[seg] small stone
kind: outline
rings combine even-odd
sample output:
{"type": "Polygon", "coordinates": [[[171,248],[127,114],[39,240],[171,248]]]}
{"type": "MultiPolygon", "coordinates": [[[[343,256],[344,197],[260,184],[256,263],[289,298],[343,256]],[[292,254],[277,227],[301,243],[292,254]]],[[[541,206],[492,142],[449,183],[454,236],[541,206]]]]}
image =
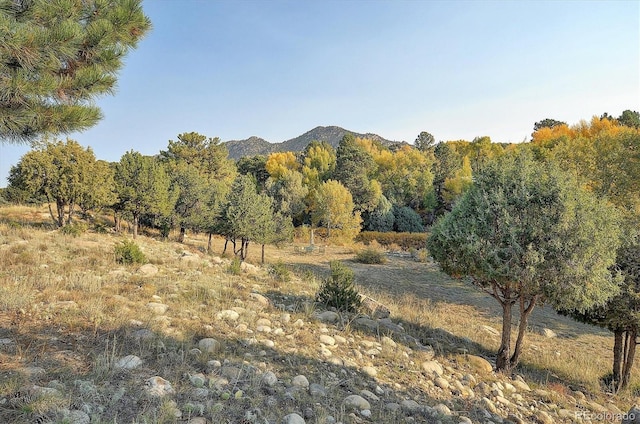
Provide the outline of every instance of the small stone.
{"type": "Polygon", "coordinates": [[[449,387],[449,383],[446,379],[442,377],[437,377],[434,382],[436,386],[444,390],[448,389],[449,387]]]}
{"type": "Polygon", "coordinates": [[[400,406],[403,412],[408,415],[412,415],[417,413],[420,412],[421,408],[419,404],[416,401],[412,400],[405,400],[401,402],[400,406]]]}
{"type": "Polygon", "coordinates": [[[313,383],[309,385],[309,394],[313,397],[317,398],[318,397],[326,397],[327,393],[326,394],[326,390],[322,385],[315,383],[313,383]]]}
{"type": "Polygon", "coordinates": [[[319,338],[320,342],[326,345],[332,346],[335,345],[336,341],[334,338],[328,335],[324,334],[321,334],[319,338]]]}
{"type": "Polygon", "coordinates": [[[350,395],[345,398],[343,402],[345,409],[350,410],[355,410],[359,411],[364,410],[370,410],[370,403],[360,395],[350,395]]]}
{"type": "Polygon", "coordinates": [[[557,335],[553,330],[546,328],[545,327],[542,331],[542,335],[547,338],[553,338],[557,337],[557,335]]]}
{"type": "Polygon", "coordinates": [[[235,321],[239,319],[239,313],[233,310],[223,310],[216,315],[217,319],[222,319],[231,321],[235,321]]]}
{"type": "Polygon", "coordinates": [[[159,271],[157,267],[155,265],[151,264],[145,264],[138,269],[138,273],[139,273],[145,276],[152,276],[156,275],[159,271]]]}
{"type": "Polygon", "coordinates": [[[309,387],[309,382],[305,375],[299,375],[295,377],[294,377],[292,381],[292,385],[298,387],[305,388],[303,389],[308,389],[309,387]]]}
{"type": "Polygon", "coordinates": [[[422,363],[421,367],[424,372],[429,375],[433,375],[442,376],[442,375],[444,371],[442,367],[437,361],[433,360],[431,361],[427,361],[422,363]]]}
{"type": "Polygon", "coordinates": [[[275,386],[277,384],[278,380],[276,376],[273,372],[269,371],[266,371],[262,376],[261,380],[264,385],[271,387],[275,386]]]}
{"type": "Polygon", "coordinates": [[[116,361],[115,368],[120,369],[124,369],[129,370],[137,368],[142,364],[142,360],[138,357],[134,355],[128,355],[116,361]]]}
{"type": "Polygon", "coordinates": [[[293,413],[285,416],[282,421],[282,424],[306,424],[306,421],[299,415],[295,413],[293,413]]]}
{"type": "Polygon", "coordinates": [[[444,416],[448,416],[452,415],[452,413],[450,409],[445,405],[441,403],[431,408],[439,414],[444,416]]]}
{"type": "Polygon", "coordinates": [[[377,371],[375,367],[370,366],[366,366],[362,368],[362,371],[367,375],[371,377],[376,377],[377,375],[377,371]]]}
{"type": "Polygon", "coordinates": [[[331,311],[325,311],[321,313],[319,313],[314,315],[316,319],[317,319],[322,322],[329,323],[335,323],[339,321],[340,317],[338,313],[331,311]]]}
{"type": "Polygon", "coordinates": [[[266,306],[268,306],[270,303],[269,299],[262,295],[257,293],[250,293],[249,296],[250,299],[255,301],[261,305],[266,306]]]}
{"type": "Polygon", "coordinates": [[[221,344],[216,339],[210,338],[204,338],[199,341],[198,345],[200,349],[204,352],[210,353],[214,353],[220,351],[221,349],[221,344]]]}
{"type": "Polygon", "coordinates": [[[161,377],[157,376],[147,379],[145,389],[149,395],[156,397],[163,397],[168,394],[173,394],[174,390],[169,382],[161,377]]]}

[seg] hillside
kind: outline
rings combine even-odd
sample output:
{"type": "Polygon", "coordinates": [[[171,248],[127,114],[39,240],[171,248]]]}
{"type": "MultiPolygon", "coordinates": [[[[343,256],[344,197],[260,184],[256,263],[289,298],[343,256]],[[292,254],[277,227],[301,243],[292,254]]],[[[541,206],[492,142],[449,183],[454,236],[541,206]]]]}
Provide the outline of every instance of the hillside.
{"type": "Polygon", "coordinates": [[[610,367],[612,338],[608,332],[560,317],[548,309],[541,309],[533,315],[522,365],[512,377],[493,372],[492,363],[499,338],[500,314],[492,300],[463,282],[446,277],[431,261],[421,262],[406,252],[387,252],[387,265],[356,264],[353,247],[329,246],[320,254],[298,254],[293,246],[267,249],[267,259],[274,265],[258,266],[259,246],[250,246],[248,262],[236,269],[229,257],[220,256],[224,240],[215,240],[213,254],[205,254],[206,237],[190,234],[185,245],[141,235],[136,241],[148,259],[147,265],[121,265],[114,261],[114,247],[127,237],[104,231],[108,220],[91,223],[88,231],[73,237],[52,228],[45,208],[0,207],[0,423],[257,423],[262,424],[337,423],[543,423],[610,422],[598,417],[618,415],[636,400],[630,395],[614,397],[603,393],[597,380],[610,367]],[[312,302],[331,260],[341,260],[355,271],[361,292],[371,299],[360,315],[338,314],[312,302]]]}
{"type": "Polygon", "coordinates": [[[274,152],[291,151],[296,152],[304,150],[308,144],[314,141],[324,141],[336,148],[345,134],[351,133],[358,137],[371,139],[379,142],[386,146],[401,144],[400,142],[390,141],[376,134],[367,133],[363,134],[357,133],[335,126],[319,126],[297,137],[278,143],[271,143],[261,138],[254,136],[244,140],[235,140],[227,141],[225,144],[229,151],[229,158],[238,159],[244,156],[261,155],[267,155],[274,152]]]}

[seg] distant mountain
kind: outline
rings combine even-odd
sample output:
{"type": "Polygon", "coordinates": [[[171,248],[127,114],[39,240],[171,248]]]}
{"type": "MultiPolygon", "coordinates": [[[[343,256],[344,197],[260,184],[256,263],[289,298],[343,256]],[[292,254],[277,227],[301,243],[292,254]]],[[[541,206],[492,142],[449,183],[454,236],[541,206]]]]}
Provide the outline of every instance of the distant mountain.
{"type": "Polygon", "coordinates": [[[233,159],[238,159],[245,156],[262,155],[267,155],[274,152],[291,151],[295,152],[302,151],[313,141],[324,141],[336,148],[345,134],[350,133],[357,137],[370,139],[381,143],[386,146],[402,145],[405,142],[390,141],[376,134],[369,133],[363,134],[357,133],[335,126],[319,126],[295,138],[278,143],[271,143],[261,138],[254,136],[244,140],[235,140],[227,141],[225,144],[229,152],[229,157],[233,159]]]}

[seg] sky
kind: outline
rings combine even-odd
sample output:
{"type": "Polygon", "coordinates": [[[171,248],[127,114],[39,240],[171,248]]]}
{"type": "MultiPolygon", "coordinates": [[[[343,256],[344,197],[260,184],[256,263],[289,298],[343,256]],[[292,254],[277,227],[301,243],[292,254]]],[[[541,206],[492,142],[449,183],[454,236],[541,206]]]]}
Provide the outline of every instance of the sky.
{"type": "MultiPolygon", "coordinates": [[[[258,136],[272,142],[286,141],[319,126],[335,125],[359,133],[373,132],[389,140],[413,142],[421,131],[428,131],[441,141],[490,136],[493,142],[521,142],[530,138],[534,123],[548,117],[574,124],[605,112],[617,117],[625,109],[640,110],[640,1],[557,1],[299,0],[145,0],[142,5],[154,28],[126,58],[115,95],[97,98],[105,118],[93,129],[67,136],[92,149],[99,160],[116,161],[130,149],[149,156],[157,153],[179,134],[193,131],[225,141],[258,136]]],[[[10,169],[30,147],[0,144],[0,187],[4,186],[10,169]]]]}

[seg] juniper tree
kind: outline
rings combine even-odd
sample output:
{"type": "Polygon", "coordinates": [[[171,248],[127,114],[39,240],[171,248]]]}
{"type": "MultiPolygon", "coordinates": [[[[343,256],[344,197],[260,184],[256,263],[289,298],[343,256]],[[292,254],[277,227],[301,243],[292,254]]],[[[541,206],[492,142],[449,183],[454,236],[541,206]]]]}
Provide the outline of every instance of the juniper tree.
{"type": "Polygon", "coordinates": [[[502,308],[502,338],[496,361],[497,370],[509,371],[517,365],[522,349],[528,319],[536,304],[547,302],[558,308],[583,311],[597,305],[601,305],[618,292],[619,281],[608,269],[616,260],[616,250],[620,244],[617,212],[613,208],[582,189],[568,176],[549,163],[543,164],[535,162],[526,155],[522,154],[490,162],[477,174],[473,185],[458,201],[450,213],[440,218],[432,228],[427,244],[429,251],[447,273],[454,276],[469,276],[474,284],[498,301],[502,308]],[[511,328],[512,308],[518,304],[520,319],[516,343],[511,354],[511,328]]]}
{"type": "Polygon", "coordinates": [[[66,133],[88,129],[101,119],[101,111],[91,102],[99,95],[112,94],[116,83],[116,77],[126,55],[150,28],[150,21],[143,13],[140,0],[0,0],[0,102],[0,138],[1,142],[18,143],[28,142],[45,133],[66,133]]]}
{"type": "Polygon", "coordinates": [[[9,179],[9,186],[21,190],[33,197],[43,197],[49,205],[49,212],[57,226],[62,227],[71,222],[75,209],[78,205],[83,206],[87,209],[109,204],[112,196],[111,187],[96,188],[101,182],[110,179],[110,171],[97,161],[93,152],[90,148],[84,148],[73,139],[65,142],[59,141],[42,143],[39,147],[26,153],[12,169],[9,179]],[[55,215],[51,206],[55,205],[55,215]]]}

